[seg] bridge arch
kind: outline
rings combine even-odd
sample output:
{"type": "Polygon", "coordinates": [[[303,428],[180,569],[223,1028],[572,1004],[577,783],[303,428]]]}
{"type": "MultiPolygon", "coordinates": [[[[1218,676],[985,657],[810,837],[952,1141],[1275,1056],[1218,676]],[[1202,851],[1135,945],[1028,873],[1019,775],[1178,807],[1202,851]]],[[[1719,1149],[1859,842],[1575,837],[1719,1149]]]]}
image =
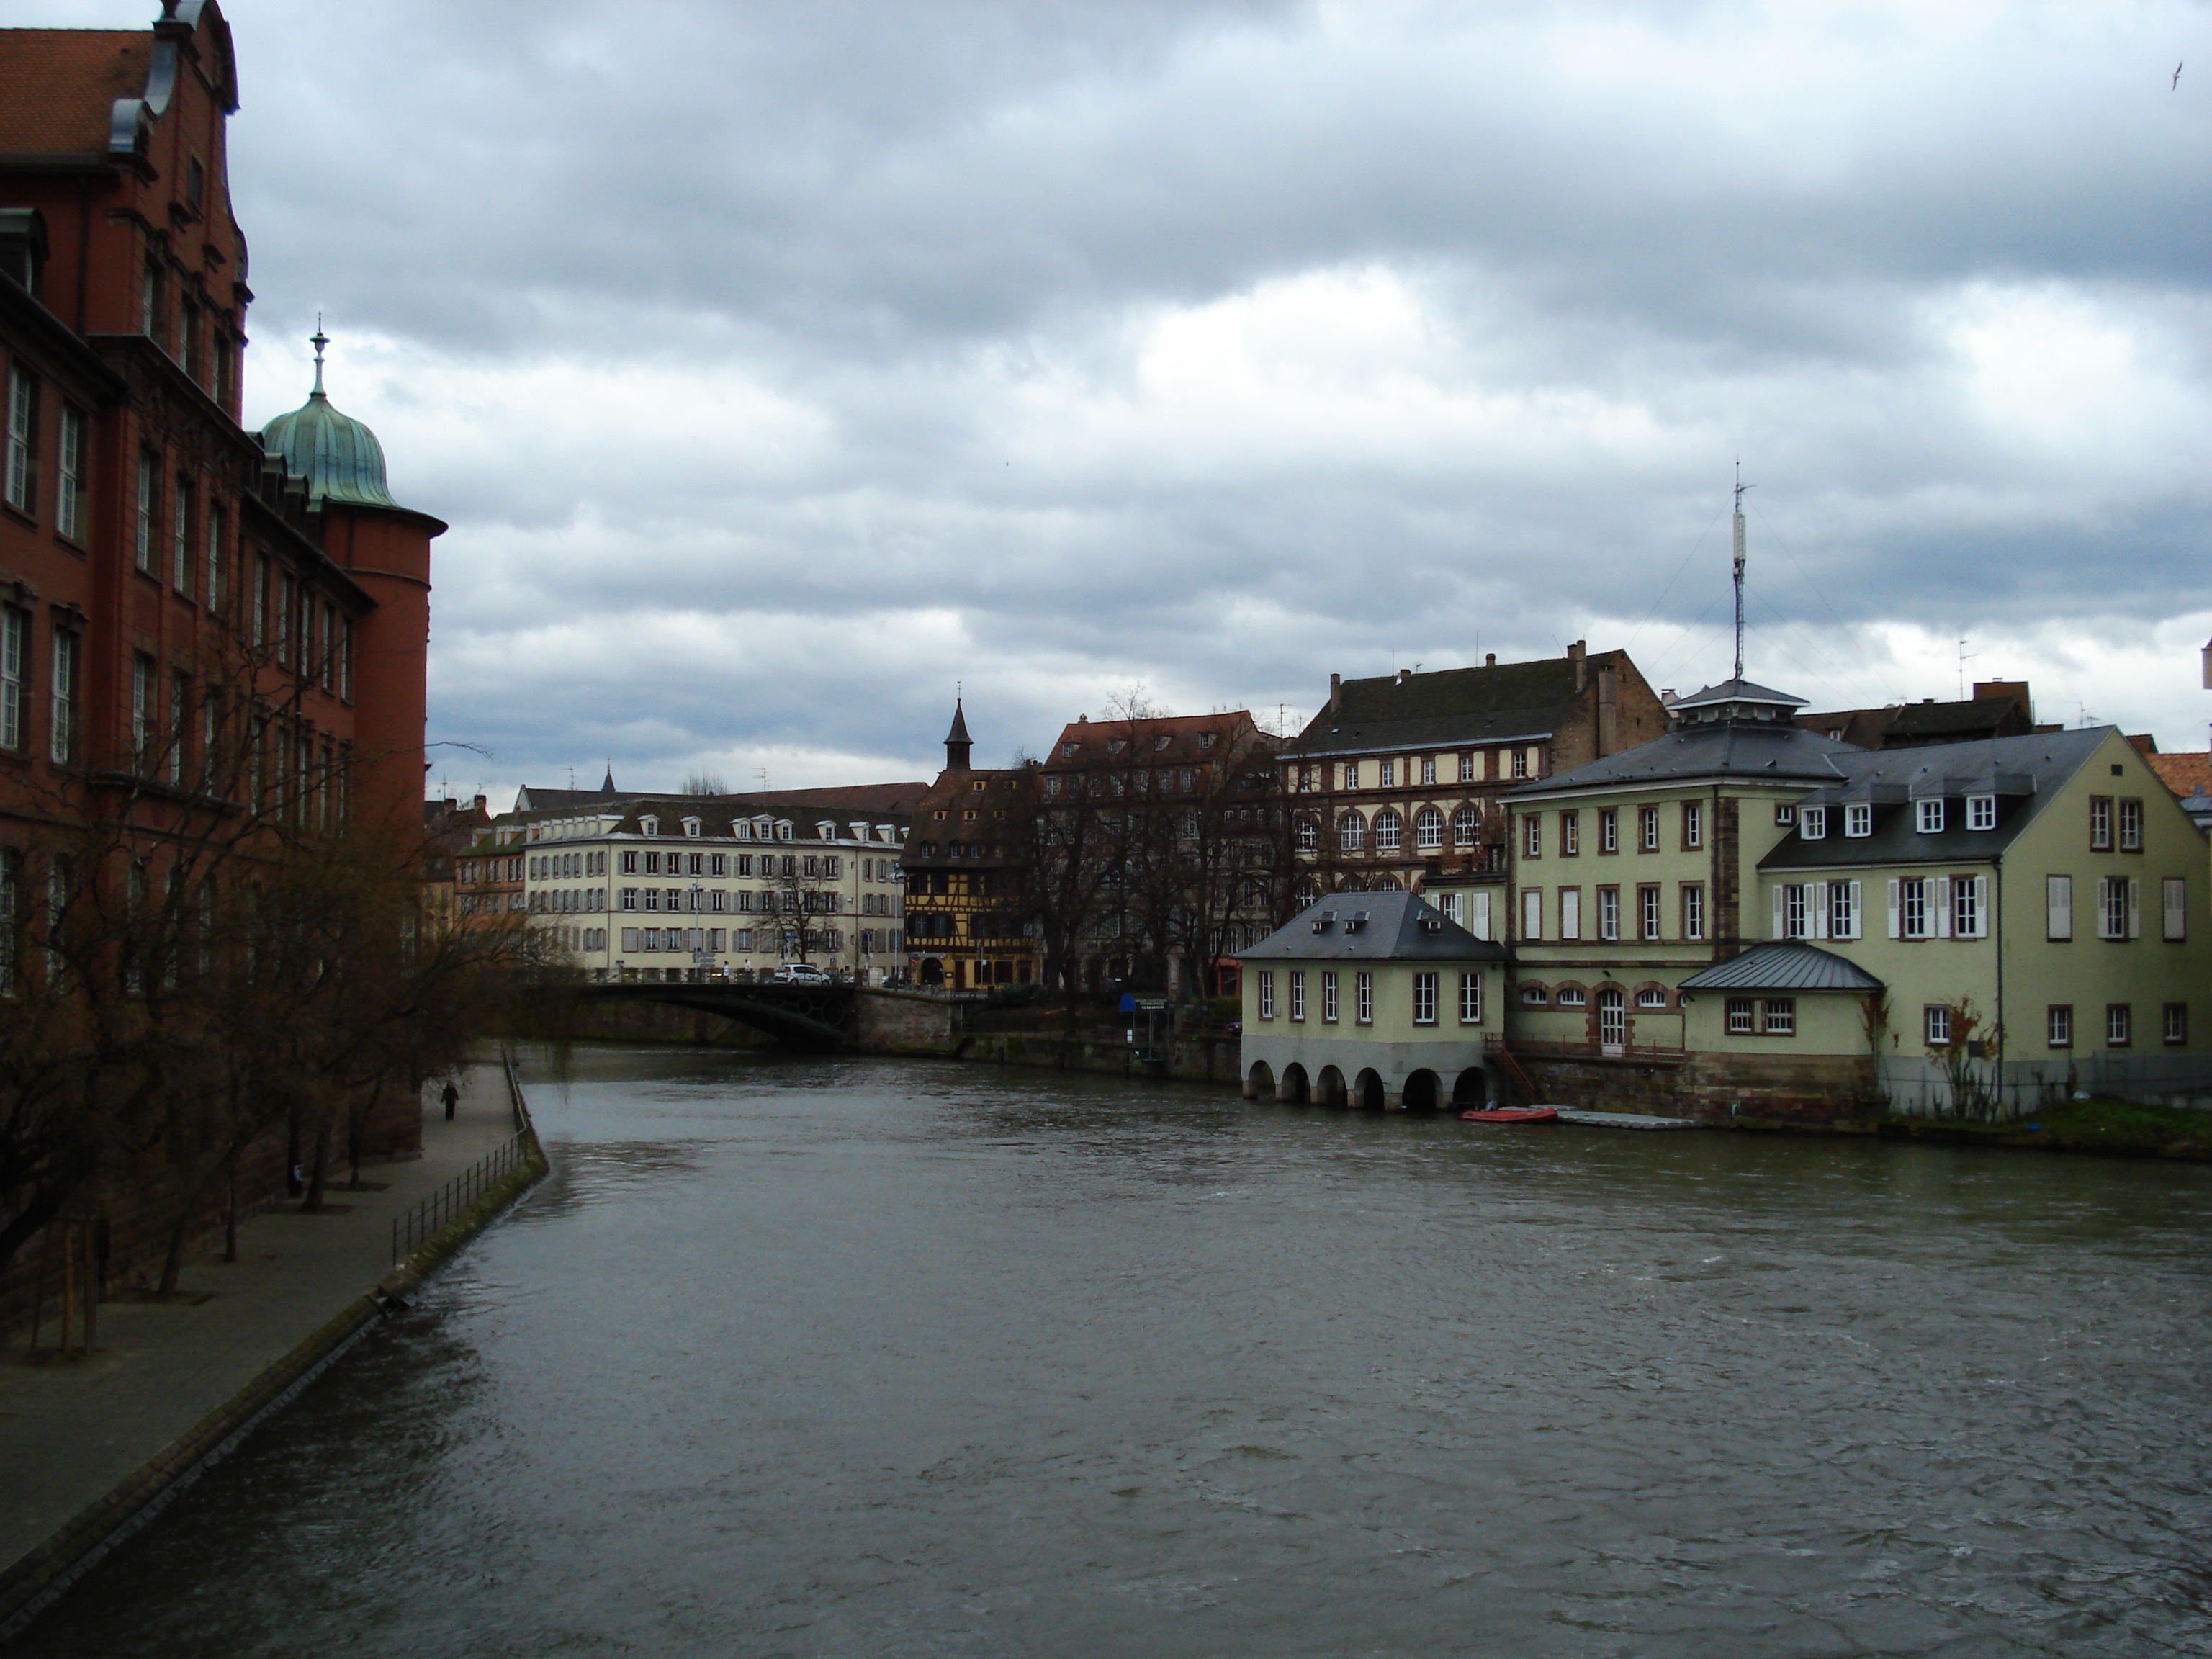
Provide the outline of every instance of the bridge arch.
{"type": "Polygon", "coordinates": [[[792,1048],[817,1050],[842,1048],[854,1034],[858,988],[849,984],[796,985],[702,981],[620,981],[580,985],[573,993],[578,1000],[591,1004],[653,1003],[712,1013],[745,1025],[792,1048]]]}

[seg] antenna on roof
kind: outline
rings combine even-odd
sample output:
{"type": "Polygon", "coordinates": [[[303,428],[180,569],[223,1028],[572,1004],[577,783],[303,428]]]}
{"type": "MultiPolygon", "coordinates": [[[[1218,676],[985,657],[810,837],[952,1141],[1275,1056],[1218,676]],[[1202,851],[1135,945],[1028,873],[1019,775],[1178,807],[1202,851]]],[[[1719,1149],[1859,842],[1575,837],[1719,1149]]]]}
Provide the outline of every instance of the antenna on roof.
{"type": "Polygon", "coordinates": [[[1735,481],[1734,489],[1733,546],[1733,577],[1735,594],[1735,657],[1733,678],[1741,681],[1744,674],[1744,616],[1743,591],[1747,550],[1747,526],[1742,507],[1745,491],[1756,485],[1746,485],[1741,479],[1741,457],[1735,462],[1735,481]]]}
{"type": "Polygon", "coordinates": [[[1967,696],[1966,664],[1980,654],[1968,653],[1966,648],[1969,639],[1966,636],[1960,636],[1957,642],[1959,662],[1959,701],[1965,702],[1967,696]]]}

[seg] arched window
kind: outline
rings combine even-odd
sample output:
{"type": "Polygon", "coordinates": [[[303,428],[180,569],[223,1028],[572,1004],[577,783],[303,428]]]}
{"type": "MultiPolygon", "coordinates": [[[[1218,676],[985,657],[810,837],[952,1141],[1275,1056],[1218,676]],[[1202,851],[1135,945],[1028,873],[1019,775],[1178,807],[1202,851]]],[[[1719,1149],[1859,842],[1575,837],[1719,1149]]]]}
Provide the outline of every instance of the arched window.
{"type": "Polygon", "coordinates": [[[1317,852],[1319,842],[1319,827],[1311,818],[1302,817],[1296,823],[1296,849],[1303,853],[1317,852]]]}
{"type": "Polygon", "coordinates": [[[1395,809],[1386,808],[1377,814],[1374,825],[1375,848],[1378,853],[1394,853],[1399,850],[1402,838],[1402,819],[1395,809]]]}
{"type": "Polygon", "coordinates": [[[1453,817],[1453,838],[1455,846],[1464,848],[1478,844],[1481,815],[1478,807],[1471,805],[1460,807],[1453,817]]]}
{"type": "Polygon", "coordinates": [[[1379,892],[1401,890],[1401,884],[1395,877],[1384,875],[1376,878],[1372,884],[1372,890],[1379,892]]]}
{"type": "Polygon", "coordinates": [[[1415,837],[1417,848],[1423,851],[1440,850],[1443,844],[1444,822],[1443,812],[1433,807],[1423,807],[1415,816],[1415,837]]]}
{"type": "Polygon", "coordinates": [[[1347,851],[1358,851],[1364,848],[1365,842],[1365,825],[1359,814],[1355,811],[1347,811],[1339,819],[1338,829],[1340,844],[1342,849],[1347,851]]]}

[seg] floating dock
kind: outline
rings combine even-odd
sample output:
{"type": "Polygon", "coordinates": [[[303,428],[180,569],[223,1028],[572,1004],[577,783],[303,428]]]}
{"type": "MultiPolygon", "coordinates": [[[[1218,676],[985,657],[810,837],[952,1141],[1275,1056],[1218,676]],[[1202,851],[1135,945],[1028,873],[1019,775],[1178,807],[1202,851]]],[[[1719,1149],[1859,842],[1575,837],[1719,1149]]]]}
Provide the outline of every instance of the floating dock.
{"type": "Polygon", "coordinates": [[[1644,1131],[1697,1129],[1710,1127],[1698,1120],[1631,1113],[1590,1110],[1556,1107],[1559,1121],[1601,1127],[1644,1131]]]}

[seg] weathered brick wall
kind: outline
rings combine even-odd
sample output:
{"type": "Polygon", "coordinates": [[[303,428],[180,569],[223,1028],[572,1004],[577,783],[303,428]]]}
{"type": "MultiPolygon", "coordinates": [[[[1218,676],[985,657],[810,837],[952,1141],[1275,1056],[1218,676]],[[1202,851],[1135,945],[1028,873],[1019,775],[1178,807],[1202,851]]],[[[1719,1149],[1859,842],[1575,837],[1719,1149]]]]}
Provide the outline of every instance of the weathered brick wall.
{"type": "Polygon", "coordinates": [[[1876,1114],[1880,1109],[1873,1062],[1869,1058],[1832,1055],[1742,1055],[1696,1054],[1684,1066],[1651,1066],[1629,1062],[1517,1057],[1545,1103],[1595,1109],[1718,1119],[1732,1115],[1820,1123],[1876,1114]]]}
{"type": "Polygon", "coordinates": [[[866,1051],[899,1054],[949,1054],[955,1051],[956,1004],[916,994],[870,988],[857,993],[854,1045],[866,1051]]]}

